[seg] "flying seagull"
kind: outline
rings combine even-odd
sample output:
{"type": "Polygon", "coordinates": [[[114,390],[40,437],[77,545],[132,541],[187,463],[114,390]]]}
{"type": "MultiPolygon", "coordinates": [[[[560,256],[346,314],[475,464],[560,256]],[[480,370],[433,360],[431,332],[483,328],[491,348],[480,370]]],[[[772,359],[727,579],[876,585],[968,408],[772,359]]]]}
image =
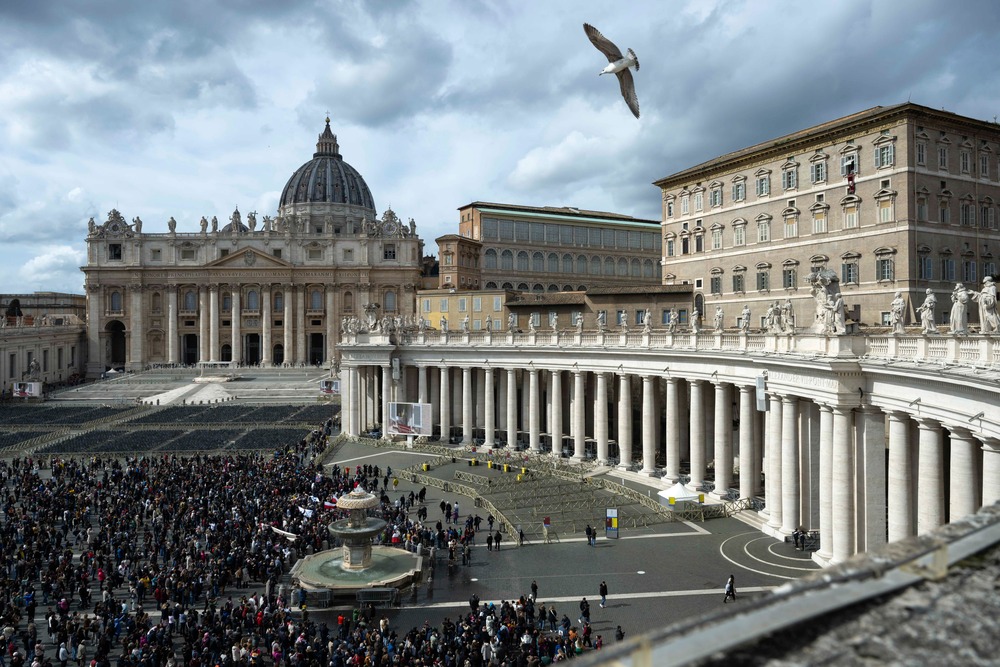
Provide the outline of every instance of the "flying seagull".
{"type": "Polygon", "coordinates": [[[583,27],[586,34],[595,47],[607,57],[610,63],[598,75],[613,73],[617,75],[624,100],[635,117],[639,119],[639,106],[631,73],[628,67],[634,67],[637,72],[639,68],[639,63],[636,55],[631,48],[627,49],[627,56],[623,56],[618,47],[604,36],[594,27],[585,23],[583,27]]]}

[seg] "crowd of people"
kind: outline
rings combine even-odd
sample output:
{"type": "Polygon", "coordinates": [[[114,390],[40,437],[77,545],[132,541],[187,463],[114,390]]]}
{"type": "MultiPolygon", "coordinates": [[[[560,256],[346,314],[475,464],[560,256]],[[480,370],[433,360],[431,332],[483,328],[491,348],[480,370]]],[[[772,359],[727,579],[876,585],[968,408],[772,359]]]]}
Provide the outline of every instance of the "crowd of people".
{"type": "MultiPolygon", "coordinates": [[[[528,665],[563,660],[585,649],[599,648],[601,640],[590,637],[589,620],[579,629],[566,618],[555,625],[549,622],[556,610],[535,604],[537,592],[498,604],[477,605],[461,618],[399,631],[367,608],[338,616],[335,627],[315,621],[279,583],[300,554],[330,547],[327,525],[340,517],[335,499],[361,485],[381,497],[380,514],[389,524],[379,540],[409,549],[446,550],[450,560],[467,559],[482,518],[470,515],[462,525],[458,503],[446,508],[432,527],[427,516],[426,489],[389,498],[393,471],[376,466],[334,467],[326,475],[314,460],[325,448],[325,439],[309,439],[267,455],[172,456],[53,460],[43,468],[29,457],[0,463],[0,667],[163,667],[418,665],[528,665]]],[[[491,538],[494,517],[487,517],[491,538]]]]}

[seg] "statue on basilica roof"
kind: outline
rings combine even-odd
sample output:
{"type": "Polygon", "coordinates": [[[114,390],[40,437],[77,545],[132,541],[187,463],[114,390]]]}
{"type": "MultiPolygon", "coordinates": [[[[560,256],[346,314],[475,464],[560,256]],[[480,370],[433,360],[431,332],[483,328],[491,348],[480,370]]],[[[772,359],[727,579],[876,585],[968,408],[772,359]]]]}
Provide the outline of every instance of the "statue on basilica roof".
{"type": "Polygon", "coordinates": [[[212,230],[210,230],[214,233],[218,232],[218,220],[216,216],[213,216],[212,220],[211,221],[212,230]]]}
{"type": "Polygon", "coordinates": [[[257,222],[256,219],[256,212],[252,211],[247,214],[247,225],[251,232],[255,231],[257,222]]]}
{"type": "Polygon", "coordinates": [[[133,220],[133,226],[134,230],[137,234],[142,232],[142,222],[140,217],[136,216],[133,220]]]}
{"type": "Polygon", "coordinates": [[[206,233],[208,226],[208,221],[206,217],[204,216],[203,215],[200,221],[200,227],[202,234],[206,233]]]}

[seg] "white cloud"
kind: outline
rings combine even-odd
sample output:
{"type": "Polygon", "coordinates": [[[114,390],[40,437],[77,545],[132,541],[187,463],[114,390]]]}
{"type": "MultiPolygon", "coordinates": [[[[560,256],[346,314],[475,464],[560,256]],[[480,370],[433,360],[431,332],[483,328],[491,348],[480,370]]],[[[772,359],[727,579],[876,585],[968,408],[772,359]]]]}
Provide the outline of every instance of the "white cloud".
{"type": "Polygon", "coordinates": [[[68,245],[51,245],[40,248],[37,254],[27,260],[18,274],[18,280],[29,287],[28,291],[52,291],[81,293],[83,284],[83,275],[80,270],[86,259],[85,253],[81,249],[68,245]]]}

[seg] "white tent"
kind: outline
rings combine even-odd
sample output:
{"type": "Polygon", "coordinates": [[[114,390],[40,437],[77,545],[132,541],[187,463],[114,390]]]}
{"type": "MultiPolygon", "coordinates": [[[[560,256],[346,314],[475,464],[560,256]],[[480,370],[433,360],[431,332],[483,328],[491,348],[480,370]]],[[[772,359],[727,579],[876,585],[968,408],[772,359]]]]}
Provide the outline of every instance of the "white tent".
{"type": "Polygon", "coordinates": [[[657,492],[661,505],[668,506],[674,504],[670,501],[699,501],[701,496],[698,492],[691,489],[680,482],[678,482],[668,489],[657,492]]]}

